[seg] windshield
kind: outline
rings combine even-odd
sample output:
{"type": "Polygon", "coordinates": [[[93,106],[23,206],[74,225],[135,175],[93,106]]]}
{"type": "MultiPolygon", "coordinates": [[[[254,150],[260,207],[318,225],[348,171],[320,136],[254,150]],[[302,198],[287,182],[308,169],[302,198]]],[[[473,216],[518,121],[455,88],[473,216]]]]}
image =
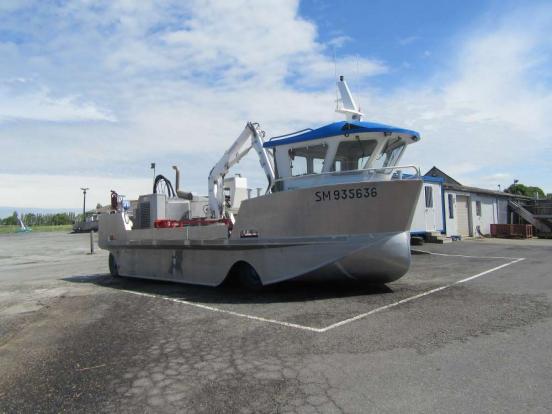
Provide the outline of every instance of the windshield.
{"type": "Polygon", "coordinates": [[[322,171],[327,150],[327,144],[322,144],[320,145],[313,145],[305,147],[289,149],[289,153],[291,172],[292,176],[321,173],[322,171]]]}
{"type": "Polygon", "coordinates": [[[384,167],[390,167],[395,166],[399,159],[402,154],[403,150],[405,149],[405,145],[406,144],[402,143],[401,144],[387,151],[385,160],[383,164],[384,167]]]}
{"type": "Polygon", "coordinates": [[[336,154],[332,167],[332,171],[348,171],[361,169],[365,168],[366,163],[369,159],[377,144],[377,140],[361,140],[357,138],[355,140],[340,142],[336,154]]]}
{"type": "Polygon", "coordinates": [[[402,154],[406,145],[399,139],[389,141],[382,152],[375,159],[372,164],[370,168],[379,168],[392,167],[396,165],[402,154]]]}

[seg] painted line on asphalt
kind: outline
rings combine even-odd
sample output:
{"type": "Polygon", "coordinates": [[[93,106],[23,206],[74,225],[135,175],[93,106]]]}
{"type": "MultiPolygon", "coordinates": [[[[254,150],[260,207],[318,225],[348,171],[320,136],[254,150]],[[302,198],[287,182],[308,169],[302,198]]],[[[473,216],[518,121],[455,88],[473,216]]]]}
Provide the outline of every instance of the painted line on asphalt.
{"type": "Polygon", "coordinates": [[[372,310],[338,322],[322,328],[313,327],[272,319],[231,311],[210,306],[181,299],[146,293],[122,289],[122,292],[145,297],[153,298],[186,305],[202,309],[256,321],[274,324],[297,329],[318,333],[324,333],[328,331],[359,320],[400,305],[409,302],[422,298],[431,294],[439,292],[449,288],[475,279],[525,260],[525,258],[516,258],[516,259],[469,277],[460,280],[401,300],[372,310]]]}
{"type": "Polygon", "coordinates": [[[283,326],[315,332],[323,332],[322,328],[316,328],[282,321],[266,318],[256,316],[232,311],[222,309],[210,306],[175,298],[171,298],[169,297],[122,289],[121,291],[135,295],[159,299],[195,307],[206,310],[230,315],[258,321],[281,325],[283,326]]]}
{"type": "Polygon", "coordinates": [[[417,250],[420,252],[426,253],[426,254],[439,256],[456,257],[468,258],[487,259],[497,259],[512,260],[519,259],[521,258],[513,257],[489,256],[481,256],[461,255],[453,254],[435,253],[427,251],[421,250],[417,250]]]}
{"type": "Polygon", "coordinates": [[[344,325],[364,318],[369,316],[397,306],[429,295],[472,280],[496,271],[526,259],[524,258],[520,258],[480,273],[463,279],[453,283],[436,288],[408,298],[374,309],[370,311],[345,320],[333,324],[321,329],[320,332],[326,332],[330,330],[344,325]]]}

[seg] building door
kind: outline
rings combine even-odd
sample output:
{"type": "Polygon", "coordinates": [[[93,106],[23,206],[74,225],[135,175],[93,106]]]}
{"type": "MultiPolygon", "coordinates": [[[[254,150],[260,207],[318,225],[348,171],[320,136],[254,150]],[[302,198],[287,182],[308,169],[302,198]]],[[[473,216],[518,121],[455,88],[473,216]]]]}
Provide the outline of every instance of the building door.
{"type": "Polygon", "coordinates": [[[425,231],[431,232],[436,230],[435,213],[433,195],[433,186],[429,185],[424,186],[425,204],[425,231]]]}
{"type": "Polygon", "coordinates": [[[456,198],[457,225],[458,233],[463,236],[470,236],[469,213],[469,197],[465,196],[457,195],[456,198]]]}

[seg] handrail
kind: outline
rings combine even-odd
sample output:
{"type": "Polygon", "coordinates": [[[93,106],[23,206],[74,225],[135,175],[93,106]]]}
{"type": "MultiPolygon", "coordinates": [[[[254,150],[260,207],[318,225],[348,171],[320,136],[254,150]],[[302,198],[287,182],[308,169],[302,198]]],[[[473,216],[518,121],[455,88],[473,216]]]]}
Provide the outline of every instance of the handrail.
{"type": "MultiPolygon", "coordinates": [[[[413,169],[417,174],[408,177],[409,179],[413,179],[421,177],[420,171],[418,167],[414,165],[406,165],[402,166],[387,167],[377,168],[362,169],[343,171],[333,172],[315,173],[293,176],[286,177],[275,179],[274,183],[280,182],[286,180],[292,180],[305,177],[326,176],[330,175],[334,176],[347,175],[354,175],[360,173],[370,172],[375,173],[381,173],[384,171],[390,170],[391,172],[394,170],[409,169],[413,169]]],[[[384,174],[390,174],[385,172],[384,172],[384,174]]]]}
{"type": "Polygon", "coordinates": [[[311,128],[306,128],[301,130],[278,136],[271,137],[268,141],[272,141],[272,140],[281,138],[288,137],[304,132],[309,131],[313,131],[313,129],[311,128]]]}

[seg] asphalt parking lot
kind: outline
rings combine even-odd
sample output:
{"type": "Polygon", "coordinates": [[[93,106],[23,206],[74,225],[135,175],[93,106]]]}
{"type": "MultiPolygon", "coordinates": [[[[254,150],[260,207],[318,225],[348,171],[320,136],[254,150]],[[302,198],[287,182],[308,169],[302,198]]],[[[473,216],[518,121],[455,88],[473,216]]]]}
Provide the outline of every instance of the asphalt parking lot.
{"type": "Polygon", "coordinates": [[[107,273],[107,252],[88,253],[88,235],[28,234],[0,235],[0,412],[214,412],[218,413],[289,412],[303,413],[430,412],[551,412],[552,403],[552,240],[506,241],[468,241],[417,247],[432,254],[414,254],[411,272],[395,283],[374,288],[353,283],[287,283],[269,288],[258,295],[232,286],[216,289],[111,277],[107,273]]]}

